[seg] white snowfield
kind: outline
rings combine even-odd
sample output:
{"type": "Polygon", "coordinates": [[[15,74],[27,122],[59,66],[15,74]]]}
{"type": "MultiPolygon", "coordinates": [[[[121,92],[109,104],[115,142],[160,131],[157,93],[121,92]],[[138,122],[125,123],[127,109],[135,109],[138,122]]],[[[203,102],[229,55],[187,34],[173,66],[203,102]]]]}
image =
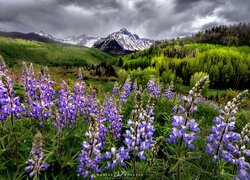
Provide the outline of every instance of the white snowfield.
{"type": "Polygon", "coordinates": [[[79,36],[75,37],[77,36],[70,36],[62,39],[53,37],[52,35],[45,33],[42,31],[38,32],[40,33],[36,33],[39,34],[41,36],[48,38],[55,41],[68,44],[77,45],[83,46],[91,48],[94,44],[94,43],[100,39],[102,38],[99,37],[89,37],[85,34],[83,34],[79,36]]]}

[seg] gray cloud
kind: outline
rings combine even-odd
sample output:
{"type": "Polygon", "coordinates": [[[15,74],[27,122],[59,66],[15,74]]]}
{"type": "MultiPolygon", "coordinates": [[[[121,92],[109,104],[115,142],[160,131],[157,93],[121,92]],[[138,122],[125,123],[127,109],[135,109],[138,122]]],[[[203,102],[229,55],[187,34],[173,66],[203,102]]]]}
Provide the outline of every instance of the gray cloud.
{"type": "Polygon", "coordinates": [[[42,30],[55,36],[62,37],[72,35],[78,35],[84,33],[95,36],[105,36],[125,26],[129,31],[136,33],[140,36],[155,39],[163,39],[190,34],[220,24],[229,24],[241,22],[249,22],[250,16],[250,0],[158,0],[70,0],[9,0],[7,1],[0,1],[0,30],[28,32],[34,31],[36,32],[42,30]]]}

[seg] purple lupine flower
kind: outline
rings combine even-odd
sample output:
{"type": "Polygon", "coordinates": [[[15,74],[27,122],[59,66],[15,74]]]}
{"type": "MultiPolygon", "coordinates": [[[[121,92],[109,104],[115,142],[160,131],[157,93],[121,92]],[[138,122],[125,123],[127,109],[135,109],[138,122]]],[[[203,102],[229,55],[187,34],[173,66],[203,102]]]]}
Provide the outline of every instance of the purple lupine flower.
{"type": "Polygon", "coordinates": [[[24,86],[28,83],[26,83],[27,77],[29,76],[29,70],[26,63],[25,62],[21,63],[23,64],[22,71],[23,69],[22,73],[22,77],[21,78],[24,83],[25,81],[25,84],[22,84],[22,86],[24,86]]]}
{"type": "Polygon", "coordinates": [[[246,180],[250,179],[250,175],[249,173],[250,167],[250,163],[247,162],[244,157],[240,157],[237,161],[238,169],[239,167],[238,174],[238,178],[237,175],[234,179],[246,180]]]}
{"type": "Polygon", "coordinates": [[[0,54],[0,72],[2,72],[4,74],[8,73],[8,71],[4,60],[0,54]]]}
{"type": "Polygon", "coordinates": [[[165,98],[170,99],[174,96],[174,92],[173,83],[171,80],[171,83],[167,85],[167,87],[164,93],[165,98]]]}
{"type": "Polygon", "coordinates": [[[96,93],[94,89],[90,86],[89,92],[87,96],[85,105],[86,115],[86,120],[88,124],[89,120],[89,116],[91,113],[96,114],[97,114],[97,106],[98,108],[96,97],[96,93]]]}
{"type": "Polygon", "coordinates": [[[40,127],[43,127],[44,121],[45,120],[47,120],[51,115],[50,110],[49,110],[51,106],[52,101],[50,100],[49,99],[51,94],[45,93],[44,87],[41,85],[36,87],[36,100],[32,102],[32,106],[30,112],[30,116],[34,117],[36,119],[42,118],[40,120],[40,127]]]}
{"type": "Polygon", "coordinates": [[[101,172],[100,165],[100,163],[102,158],[101,153],[101,148],[102,144],[100,141],[99,133],[98,129],[98,125],[95,119],[93,114],[92,114],[88,117],[90,117],[89,124],[89,128],[87,132],[86,131],[86,135],[89,139],[89,142],[85,141],[83,142],[82,146],[82,150],[78,157],[78,161],[79,163],[77,173],[83,177],[85,178],[94,179],[94,174],[99,173],[101,172]]]}
{"type": "Polygon", "coordinates": [[[243,129],[239,136],[239,141],[237,142],[236,149],[237,149],[235,157],[235,166],[238,166],[238,176],[235,177],[235,179],[239,179],[243,180],[246,179],[250,179],[250,176],[249,172],[250,168],[250,163],[246,161],[244,156],[250,156],[250,150],[246,148],[245,144],[249,143],[250,141],[249,137],[250,131],[250,123],[248,123],[243,129]]]}
{"type": "MultiPolygon", "coordinates": [[[[22,80],[21,86],[23,86],[25,91],[25,111],[23,115],[25,117],[33,117],[36,119],[37,119],[41,116],[42,112],[41,102],[40,99],[43,98],[42,93],[42,91],[40,85],[41,85],[39,81],[34,77],[34,73],[33,66],[31,63],[29,69],[24,61],[23,63],[23,67],[22,80]],[[37,94],[38,92],[39,94],[39,95],[37,94]]],[[[45,93],[43,93],[46,95],[49,95],[45,93]]],[[[44,98],[45,102],[47,101],[44,98]]]]}
{"type": "Polygon", "coordinates": [[[148,102],[146,106],[145,117],[145,121],[141,123],[143,124],[145,129],[143,134],[142,135],[143,142],[141,144],[141,149],[142,149],[146,150],[154,145],[153,135],[155,131],[154,126],[153,128],[154,114],[154,105],[153,98],[154,97],[150,96],[148,102]]]}
{"type": "Polygon", "coordinates": [[[112,93],[114,96],[114,97],[118,98],[119,96],[120,87],[119,86],[117,81],[116,81],[113,88],[112,93]]]}
{"type": "Polygon", "coordinates": [[[52,86],[54,83],[55,82],[51,80],[48,68],[49,67],[45,67],[43,71],[43,77],[41,83],[41,89],[43,94],[43,98],[45,102],[46,100],[47,106],[50,106],[53,100],[54,100],[54,96],[56,93],[54,89],[53,90],[52,86]]]}
{"type": "Polygon", "coordinates": [[[212,155],[213,156],[213,160],[214,162],[218,161],[220,156],[228,162],[231,163],[235,164],[236,162],[235,157],[234,159],[233,155],[240,152],[237,152],[237,148],[235,145],[238,141],[240,136],[239,135],[239,134],[234,132],[233,130],[235,125],[235,115],[238,109],[238,106],[242,100],[242,99],[247,92],[248,91],[243,91],[243,92],[239,94],[236,98],[234,98],[232,102],[230,100],[227,104],[224,109],[225,110],[220,109],[220,115],[213,121],[215,125],[211,128],[210,133],[206,140],[208,143],[206,147],[206,149],[207,153],[212,155]]]}
{"type": "Polygon", "coordinates": [[[80,116],[83,116],[84,115],[85,99],[85,83],[83,82],[76,82],[75,86],[74,87],[73,103],[77,109],[77,112],[78,110],[80,116]]]}
{"type": "MultiPolygon", "coordinates": [[[[133,113],[133,118],[128,120],[128,123],[127,123],[130,128],[130,130],[126,130],[125,134],[123,134],[124,139],[125,137],[124,143],[129,151],[133,151],[134,156],[138,156],[141,159],[145,161],[146,157],[143,152],[153,146],[154,142],[152,138],[154,131],[155,131],[153,126],[152,125],[152,113],[151,108],[152,107],[148,108],[146,112],[142,107],[141,97],[140,93],[137,93],[136,98],[136,104],[134,109],[132,113],[133,113]]],[[[149,105],[149,106],[153,106],[153,104],[149,105]]]]}
{"type": "Polygon", "coordinates": [[[41,172],[42,171],[46,171],[49,166],[47,163],[43,162],[44,156],[43,150],[42,145],[43,147],[42,139],[42,135],[39,133],[38,132],[35,136],[32,149],[30,153],[30,157],[28,160],[28,165],[23,169],[27,172],[30,172],[29,175],[32,179],[33,176],[36,176],[37,179],[41,172]]]}
{"type": "Polygon", "coordinates": [[[29,70],[29,76],[31,76],[31,78],[34,78],[34,71],[33,64],[31,62],[30,64],[28,72],[29,70]]]}
{"type": "Polygon", "coordinates": [[[54,82],[51,80],[49,70],[47,66],[46,66],[42,68],[41,73],[39,76],[41,76],[37,79],[39,79],[41,83],[53,84],[54,82]]]}
{"type": "Polygon", "coordinates": [[[103,158],[108,159],[108,160],[105,167],[103,168],[106,170],[112,169],[116,167],[118,163],[119,164],[122,166],[126,166],[126,163],[123,161],[128,159],[130,158],[129,155],[129,151],[123,147],[118,148],[118,149],[117,151],[116,147],[112,147],[110,153],[108,150],[103,156],[103,158]]]}
{"type": "Polygon", "coordinates": [[[66,82],[63,81],[62,84],[62,89],[59,91],[58,96],[58,105],[60,116],[60,121],[62,122],[63,126],[71,127],[74,123],[76,118],[77,118],[77,112],[76,114],[77,109],[75,104],[73,102],[73,98],[70,90],[66,82]]]}
{"type": "Polygon", "coordinates": [[[107,134],[107,130],[105,125],[102,123],[106,121],[105,117],[103,116],[104,112],[104,108],[102,107],[100,103],[98,103],[97,112],[98,113],[94,114],[94,118],[96,119],[97,127],[98,136],[97,139],[101,144],[100,148],[101,150],[106,143],[105,139],[107,134]]]}
{"type": "Polygon", "coordinates": [[[157,98],[160,98],[161,89],[160,85],[156,82],[155,76],[154,78],[153,74],[147,84],[149,95],[150,93],[153,97],[157,98]]]}
{"type": "Polygon", "coordinates": [[[121,104],[125,104],[127,102],[127,98],[129,97],[131,90],[132,86],[132,82],[131,81],[130,76],[128,76],[123,87],[123,89],[120,96],[120,102],[121,104]]]}
{"type": "Polygon", "coordinates": [[[208,76],[205,76],[205,77],[199,80],[195,85],[189,92],[189,94],[187,97],[185,96],[182,97],[182,101],[184,102],[184,106],[180,105],[177,106],[173,108],[172,112],[174,115],[172,119],[172,123],[173,127],[170,131],[170,137],[165,139],[167,142],[172,143],[176,142],[179,139],[181,139],[181,143],[184,142],[186,146],[190,149],[194,149],[194,144],[193,146],[192,142],[197,139],[196,134],[200,132],[199,128],[198,127],[198,123],[193,119],[189,117],[191,117],[193,112],[197,110],[197,106],[196,106],[200,101],[202,89],[205,87],[208,82],[208,76]]]}
{"type": "Polygon", "coordinates": [[[121,131],[123,124],[122,126],[122,121],[121,108],[119,103],[116,103],[112,97],[109,97],[105,103],[104,116],[105,120],[110,122],[109,130],[110,130],[115,140],[120,139],[121,135],[121,131]]]}
{"type": "Polygon", "coordinates": [[[132,89],[134,93],[138,93],[139,89],[137,79],[135,79],[133,83],[133,88],[132,89]]]}
{"type": "Polygon", "coordinates": [[[24,109],[20,101],[20,99],[18,96],[16,97],[15,98],[14,89],[12,85],[13,81],[9,76],[7,76],[1,72],[0,73],[0,113],[0,120],[6,120],[9,115],[12,115],[16,117],[14,118],[21,118],[21,116],[20,114],[24,109]]]}

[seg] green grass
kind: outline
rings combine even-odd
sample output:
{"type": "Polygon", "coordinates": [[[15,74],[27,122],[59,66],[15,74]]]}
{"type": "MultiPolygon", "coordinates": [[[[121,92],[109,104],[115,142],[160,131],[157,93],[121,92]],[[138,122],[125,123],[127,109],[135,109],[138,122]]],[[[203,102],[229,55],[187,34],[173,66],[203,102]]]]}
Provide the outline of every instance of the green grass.
{"type": "MultiPolygon", "coordinates": [[[[209,97],[215,97],[218,93],[219,98],[222,94],[225,94],[226,92],[226,90],[222,89],[206,89],[204,95],[204,96],[208,98],[209,97]]],[[[178,91],[179,91],[184,94],[186,94],[190,91],[191,87],[189,86],[183,85],[179,85],[178,91]]]]}
{"type": "Polygon", "coordinates": [[[76,46],[60,44],[49,44],[33,41],[24,40],[20,39],[16,39],[6,38],[0,37],[0,55],[2,55],[6,63],[10,67],[17,66],[21,66],[22,61],[30,62],[34,64],[44,65],[49,66],[65,66],[69,67],[76,66],[84,66],[88,64],[98,64],[102,62],[106,62],[109,64],[113,64],[116,62],[116,58],[105,53],[97,49],[92,48],[88,48],[76,46]]]}
{"type": "Polygon", "coordinates": [[[114,81],[100,81],[96,80],[92,79],[94,80],[85,80],[84,82],[88,84],[86,85],[90,85],[94,88],[98,90],[98,92],[102,94],[103,93],[112,92],[113,87],[114,83],[114,81]]]}

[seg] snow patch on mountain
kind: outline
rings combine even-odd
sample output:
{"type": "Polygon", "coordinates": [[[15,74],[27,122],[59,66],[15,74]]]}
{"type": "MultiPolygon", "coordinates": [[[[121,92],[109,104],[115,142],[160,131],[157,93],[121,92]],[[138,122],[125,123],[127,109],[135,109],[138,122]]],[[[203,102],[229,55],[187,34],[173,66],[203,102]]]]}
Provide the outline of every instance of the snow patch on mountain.
{"type": "Polygon", "coordinates": [[[124,50],[129,51],[136,51],[145,49],[150,47],[154,42],[155,41],[144,38],[140,38],[137,34],[133,34],[128,31],[124,28],[123,27],[120,31],[112,33],[105,38],[103,38],[98,41],[94,44],[94,47],[98,47],[101,43],[102,44],[100,48],[101,49],[107,49],[104,46],[108,45],[112,40],[115,40],[124,50]]]}
{"type": "Polygon", "coordinates": [[[70,44],[75,45],[83,46],[88,47],[92,47],[96,41],[100,40],[102,38],[98,37],[89,37],[85,34],[83,34],[79,36],[71,36],[64,38],[56,38],[49,34],[45,33],[42,31],[38,32],[40,33],[36,33],[39,34],[41,36],[45,37],[58,42],[70,44]]]}

